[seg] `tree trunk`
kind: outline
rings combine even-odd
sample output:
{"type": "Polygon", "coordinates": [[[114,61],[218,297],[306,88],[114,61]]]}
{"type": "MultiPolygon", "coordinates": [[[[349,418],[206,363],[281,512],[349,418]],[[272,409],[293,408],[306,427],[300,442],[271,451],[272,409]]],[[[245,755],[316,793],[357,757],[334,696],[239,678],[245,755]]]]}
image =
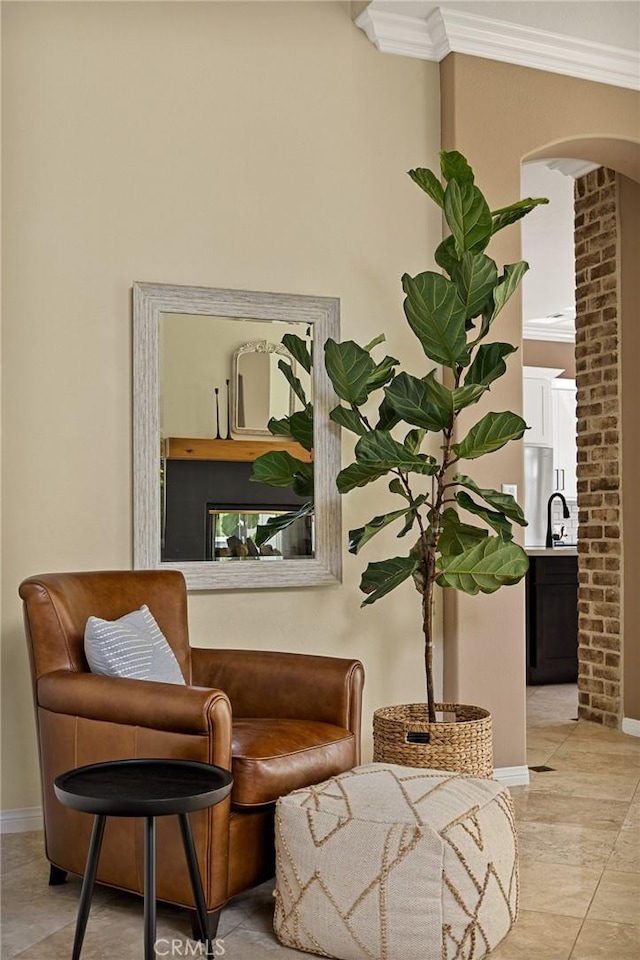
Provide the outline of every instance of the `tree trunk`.
{"type": "Polygon", "coordinates": [[[435,702],[433,680],[433,578],[427,576],[423,598],[423,630],[425,641],[425,664],[428,718],[429,722],[435,722],[435,702]]]}

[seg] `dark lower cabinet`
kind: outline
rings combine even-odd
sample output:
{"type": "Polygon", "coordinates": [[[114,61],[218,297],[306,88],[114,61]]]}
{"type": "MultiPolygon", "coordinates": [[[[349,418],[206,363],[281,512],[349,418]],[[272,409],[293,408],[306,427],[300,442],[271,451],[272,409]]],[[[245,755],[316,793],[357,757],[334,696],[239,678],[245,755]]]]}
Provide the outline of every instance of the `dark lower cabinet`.
{"type": "Polygon", "coordinates": [[[531,556],[526,585],[527,683],[531,685],[576,682],[578,673],[577,654],[578,628],[577,591],[578,585],[577,556],[560,555],[547,556],[531,556]]]}

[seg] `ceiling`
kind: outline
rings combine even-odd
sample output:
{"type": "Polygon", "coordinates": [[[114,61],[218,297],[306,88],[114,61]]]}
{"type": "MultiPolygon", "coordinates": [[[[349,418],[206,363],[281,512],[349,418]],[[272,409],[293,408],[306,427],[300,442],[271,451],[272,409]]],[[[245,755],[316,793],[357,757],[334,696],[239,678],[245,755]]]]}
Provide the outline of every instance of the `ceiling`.
{"type": "Polygon", "coordinates": [[[573,177],[550,167],[547,160],[523,164],[521,179],[521,196],[543,197],[549,198],[549,204],[537,207],[521,221],[522,256],[531,267],[522,282],[522,305],[523,331],[525,338],[573,341],[575,336],[574,201],[573,197],[574,183],[573,177]]]}

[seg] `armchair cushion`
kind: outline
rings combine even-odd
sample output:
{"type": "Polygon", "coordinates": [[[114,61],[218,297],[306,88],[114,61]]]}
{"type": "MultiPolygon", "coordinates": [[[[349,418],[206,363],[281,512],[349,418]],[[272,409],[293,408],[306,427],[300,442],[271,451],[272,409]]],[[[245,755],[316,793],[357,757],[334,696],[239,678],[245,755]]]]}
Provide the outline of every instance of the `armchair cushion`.
{"type": "Polygon", "coordinates": [[[269,804],[301,785],[306,785],[351,768],[357,764],[357,744],[355,735],[347,729],[323,722],[290,719],[234,718],[232,740],[232,769],[234,780],[232,802],[235,807],[258,806],[269,804]]]}
{"type": "Polygon", "coordinates": [[[148,607],[144,604],[140,609],[127,614],[114,621],[105,620],[94,616],[89,617],[85,628],[84,643],[85,655],[92,672],[103,675],[178,684],[185,684],[177,659],[148,607]]]}

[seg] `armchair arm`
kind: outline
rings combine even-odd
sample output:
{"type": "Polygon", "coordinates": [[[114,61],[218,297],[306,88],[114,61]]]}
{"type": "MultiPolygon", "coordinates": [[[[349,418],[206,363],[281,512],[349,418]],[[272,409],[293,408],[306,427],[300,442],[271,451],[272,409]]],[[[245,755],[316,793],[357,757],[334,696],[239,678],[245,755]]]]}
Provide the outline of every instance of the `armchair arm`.
{"type": "Polygon", "coordinates": [[[194,682],[207,686],[211,685],[225,691],[231,702],[234,714],[239,717],[256,717],[308,719],[335,724],[351,730],[359,736],[362,688],[364,680],[364,672],[361,662],[354,660],[280,652],[192,648],[192,673],[194,682]]]}
{"type": "Polygon", "coordinates": [[[42,676],[37,682],[37,696],[38,706],[50,711],[94,720],[138,726],[176,733],[211,735],[215,731],[216,735],[231,741],[231,710],[228,698],[220,689],[205,689],[198,687],[59,670],[42,676]]]}

